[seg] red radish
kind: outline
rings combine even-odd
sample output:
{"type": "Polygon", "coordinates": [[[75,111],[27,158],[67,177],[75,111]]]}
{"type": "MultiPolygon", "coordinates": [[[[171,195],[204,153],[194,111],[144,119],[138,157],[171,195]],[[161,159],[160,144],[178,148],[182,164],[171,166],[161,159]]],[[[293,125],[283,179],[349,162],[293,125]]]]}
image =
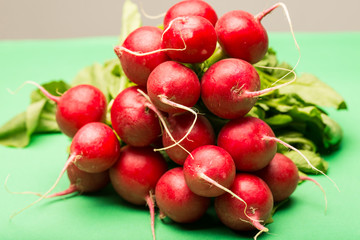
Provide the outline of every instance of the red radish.
{"type": "Polygon", "coordinates": [[[260,88],[260,78],[255,68],[250,64],[242,60],[233,58],[229,58],[218,61],[214,64],[206,71],[201,80],[201,99],[209,110],[216,115],[222,118],[228,119],[232,119],[241,117],[248,113],[257,101],[257,98],[247,93],[258,91],[260,88]]]}
{"type": "Polygon", "coordinates": [[[185,181],[184,175],[183,171],[181,167],[177,167],[167,171],[159,180],[156,185],[155,191],[155,195],[156,203],[160,210],[162,217],[166,216],[176,222],[181,223],[189,223],[194,222],[202,217],[205,213],[210,205],[210,198],[200,196],[193,193],[189,188],[185,181]]]}
{"type": "MultiPolygon", "coordinates": [[[[46,198],[50,198],[55,197],[68,195],[77,192],[81,194],[84,193],[90,193],[98,191],[104,188],[108,184],[110,180],[108,171],[97,173],[90,173],[82,171],[76,167],[73,162],[68,165],[67,172],[68,177],[70,181],[70,186],[65,190],[46,196],[46,198]]],[[[32,194],[36,195],[40,197],[43,195],[39,193],[29,192],[11,192],[9,193],[22,194],[32,194]]]]}
{"type": "Polygon", "coordinates": [[[244,200],[248,204],[246,205],[236,199],[231,195],[227,193],[220,196],[215,199],[215,208],[217,215],[222,223],[233,230],[242,231],[257,229],[263,232],[267,232],[269,230],[262,224],[270,217],[273,206],[273,196],[267,184],[260,178],[254,175],[246,173],[238,173],[230,190],[244,200]],[[246,211],[247,214],[243,213],[246,211]]]}
{"type": "MultiPolygon", "coordinates": [[[[166,152],[171,159],[176,163],[182,165],[188,155],[188,152],[190,152],[196,148],[203,145],[215,145],[215,135],[214,130],[210,122],[205,116],[199,115],[195,124],[186,138],[180,143],[182,147],[189,151],[187,152],[178,146],[176,146],[166,149],[166,152]]],[[[173,138],[178,142],[187,132],[190,128],[194,118],[192,114],[188,112],[185,113],[173,115],[167,118],[167,121],[169,126],[169,130],[173,138]]],[[[167,132],[164,132],[162,136],[162,142],[165,149],[170,146],[174,143],[167,132]]]]}
{"type": "MultiPolygon", "coordinates": [[[[49,198],[61,196],[65,196],[73,193],[77,193],[81,194],[86,193],[91,193],[99,191],[105,187],[110,181],[109,176],[109,172],[107,171],[102,172],[98,173],[89,173],[82,171],[77,168],[73,162],[68,165],[67,171],[67,175],[70,181],[69,187],[65,190],[46,196],[45,198],[49,198]]],[[[16,194],[32,194],[37,196],[42,197],[42,193],[32,192],[15,192],[8,190],[6,184],[7,178],[5,184],[5,188],[9,193],[16,194]]]]}
{"type": "Polygon", "coordinates": [[[47,197],[50,192],[54,189],[69,166],[72,163],[81,170],[90,173],[99,173],[108,170],[116,161],[119,157],[120,153],[120,144],[113,130],[106,124],[98,122],[93,122],[85,125],[78,131],[72,140],[70,147],[70,155],[58,177],[52,187],[38,199],[29,205],[19,211],[15,212],[11,217],[13,217],[47,197]]]}
{"type": "Polygon", "coordinates": [[[295,151],[308,163],[311,168],[327,177],[334,185],[338,191],[340,191],[336,183],[328,176],[323,172],[312,165],[305,155],[301,153],[298,149],[275,137],[275,136],[271,128],[263,120],[253,117],[249,116],[232,120],[223,126],[218,135],[217,143],[219,147],[223,148],[230,153],[235,163],[237,170],[254,172],[263,168],[269,164],[269,163],[275,155],[277,150],[277,143],[281,144],[286,147],[295,151]]]}
{"type": "Polygon", "coordinates": [[[214,9],[206,2],[201,0],[184,0],[177,3],[176,4],[169,8],[164,17],[164,28],[166,28],[171,21],[172,20],[178,17],[189,16],[199,16],[203,17],[209,21],[210,21],[214,27],[216,23],[218,18],[216,13],[214,9]]]}
{"type": "Polygon", "coordinates": [[[74,137],[70,147],[70,157],[68,163],[73,162],[80,170],[91,173],[97,173],[102,172],[107,170],[115,163],[119,156],[120,152],[120,144],[115,134],[111,128],[105,124],[101,123],[89,123],[79,130],[78,132],[74,137]]]}
{"type": "Polygon", "coordinates": [[[267,166],[262,169],[258,171],[254,172],[254,174],[262,178],[268,185],[272,192],[273,196],[275,202],[284,200],[290,196],[295,190],[298,184],[299,180],[299,175],[297,166],[295,165],[293,161],[284,155],[280,153],[276,153],[274,157],[267,166]]]}
{"type": "Polygon", "coordinates": [[[244,60],[233,58],[228,58],[219,61],[209,67],[202,77],[201,82],[201,98],[206,107],[213,113],[221,118],[230,119],[240,118],[247,114],[252,108],[256,102],[258,96],[272,91],[285,86],[295,81],[296,75],[293,70],[288,70],[289,72],[294,74],[294,78],[287,82],[276,86],[260,90],[260,78],[255,68],[250,64],[244,60]]]}
{"type": "Polygon", "coordinates": [[[218,37],[218,41],[225,53],[227,53],[230,57],[242,59],[252,64],[253,64],[261,60],[265,55],[268,49],[268,36],[266,31],[261,22],[263,18],[277,8],[282,7],[287,18],[294,41],[298,50],[300,50],[295,38],[289,14],[285,4],[280,2],[265,10],[255,16],[245,11],[239,10],[234,10],[226,13],[218,19],[215,28],[218,37]]]}
{"type": "Polygon", "coordinates": [[[148,105],[147,107],[148,101],[138,91],[139,88],[145,91],[142,87],[136,86],[132,86],[120,92],[113,102],[111,110],[111,118],[112,126],[122,141],[129,145],[140,147],[149,145],[155,141],[161,134],[161,129],[158,117],[153,111],[149,110],[148,105]]]}
{"type": "Polygon", "coordinates": [[[146,86],[147,79],[152,70],[158,65],[163,62],[169,60],[169,59],[165,52],[157,50],[161,49],[161,44],[162,30],[156,27],[150,26],[143,26],[138,28],[129,34],[121,46],[116,46],[114,50],[118,57],[121,63],[122,68],[126,76],[133,82],[141,86],[146,86]],[[144,53],[150,53],[152,54],[141,54],[144,53]]]}
{"type": "Polygon", "coordinates": [[[80,128],[90,122],[105,122],[107,107],[107,101],[105,95],[96,87],[91,85],[83,84],[75,86],[66,91],[62,96],[55,96],[51,94],[44,88],[40,85],[34,82],[29,81],[25,82],[37,86],[42,93],[48,98],[57,104],[56,119],[58,125],[61,131],[69,137],[73,137],[80,128]]]}
{"type": "Polygon", "coordinates": [[[242,59],[252,64],[253,64],[261,60],[265,55],[268,49],[268,36],[266,30],[261,24],[260,19],[247,12],[240,10],[234,10],[224,14],[224,15],[219,18],[215,26],[216,31],[219,43],[222,48],[230,57],[242,59]]]}
{"type": "Polygon", "coordinates": [[[230,153],[235,163],[237,170],[244,171],[256,171],[266,166],[272,160],[276,153],[277,149],[277,145],[275,141],[271,140],[265,140],[264,136],[275,137],[275,136],[271,128],[262,120],[254,117],[246,117],[232,120],[223,126],[218,135],[218,139],[217,140],[218,146],[223,148],[230,153]]]}
{"type": "Polygon", "coordinates": [[[266,167],[253,173],[258,176],[264,180],[267,184],[271,190],[275,203],[286,199],[291,196],[297,187],[299,182],[305,180],[310,181],[314,183],[321,189],[324,194],[325,202],[325,209],[326,211],[327,201],[326,194],[324,190],[320,184],[315,180],[309,177],[305,176],[299,176],[299,171],[296,165],[291,159],[284,155],[280,153],[276,153],[274,157],[266,167]]]}
{"type": "Polygon", "coordinates": [[[214,53],[217,42],[217,36],[213,25],[205,18],[198,16],[186,16],[184,17],[178,17],[172,20],[164,31],[162,39],[162,48],[167,49],[166,54],[173,60],[185,63],[199,63],[204,61],[210,57],[214,53]]]}
{"type": "Polygon", "coordinates": [[[96,173],[90,173],[83,171],[76,167],[74,163],[70,163],[67,169],[67,174],[70,181],[70,185],[69,188],[63,191],[46,196],[48,198],[67,195],[72,193],[79,192],[80,194],[85,193],[90,193],[98,191],[104,188],[110,181],[108,169],[107,171],[96,173]]]}
{"type": "Polygon", "coordinates": [[[151,227],[153,236],[155,240],[154,223],[154,203],[152,197],[157,182],[160,178],[167,170],[167,166],[166,162],[160,153],[156,152],[155,153],[151,147],[134,147],[127,145],[121,149],[121,153],[119,159],[116,163],[110,170],[110,179],[113,186],[116,191],[122,198],[131,203],[137,205],[142,205],[146,203],[149,206],[151,218],[151,227]]]}
{"type": "Polygon", "coordinates": [[[215,197],[225,193],[224,188],[228,189],[232,184],[234,180],[236,170],[234,162],[229,153],[220,147],[212,145],[205,145],[199,147],[192,151],[190,155],[186,159],[184,163],[183,169],[186,182],[189,187],[195,194],[206,197],[215,197]]]}
{"type": "Polygon", "coordinates": [[[169,113],[177,113],[186,111],[178,105],[180,105],[189,108],[194,106],[200,97],[200,82],[195,72],[189,68],[175,61],[168,61],[159,65],[153,70],[148,79],[147,86],[147,92],[153,104],[160,110],[169,113]]]}

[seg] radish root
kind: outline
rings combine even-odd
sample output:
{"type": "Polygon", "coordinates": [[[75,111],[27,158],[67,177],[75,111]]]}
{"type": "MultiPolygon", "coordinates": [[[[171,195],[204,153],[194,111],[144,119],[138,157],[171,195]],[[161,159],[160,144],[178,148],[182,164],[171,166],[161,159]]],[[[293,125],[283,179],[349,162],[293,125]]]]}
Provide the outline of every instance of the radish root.
{"type": "MultiPolygon", "coordinates": [[[[247,210],[248,206],[246,202],[239,196],[237,195],[229,189],[223,186],[211,178],[206,175],[207,174],[201,173],[200,172],[199,177],[211,184],[219,188],[228,193],[233,197],[234,197],[243,203],[244,203],[245,207],[244,208],[244,215],[252,221],[248,223],[252,223],[251,224],[254,222],[259,222],[259,220],[254,219],[247,214],[247,210]]],[[[248,222],[249,221],[243,220],[244,221],[248,222]]]]}
{"type": "MultiPolygon", "coordinates": [[[[160,52],[173,51],[182,51],[186,50],[187,47],[184,39],[180,30],[180,36],[183,42],[184,46],[184,47],[179,49],[177,48],[162,48],[155,50],[147,52],[139,52],[133,51],[122,46],[117,46],[113,49],[116,49],[114,50],[120,53],[123,51],[136,56],[145,56],[155,54],[160,52]]],[[[161,38],[161,42],[162,42],[163,36],[170,28],[174,21],[182,20],[186,19],[183,17],[177,17],[170,22],[168,27],[164,30],[161,38]]]]}
{"type": "Polygon", "coordinates": [[[75,161],[78,156],[79,155],[73,154],[71,154],[64,166],[58,177],[55,182],[48,191],[35,201],[18,211],[17,211],[10,216],[10,220],[11,219],[24,211],[42,200],[42,199],[46,198],[49,193],[55,188],[66,171],[68,167],[71,162],[75,161]]]}
{"type": "Polygon", "coordinates": [[[60,98],[61,97],[55,96],[51,94],[43,87],[39,84],[33,81],[26,81],[21,85],[14,91],[7,89],[7,91],[11,94],[15,94],[27,84],[31,84],[35,86],[49,99],[55,102],[57,104],[60,98]]]}
{"type": "Polygon", "coordinates": [[[326,193],[322,186],[314,179],[306,176],[299,176],[299,180],[304,181],[310,181],[317,185],[320,188],[324,195],[325,205],[325,215],[327,211],[327,200],[326,193]]]}
{"type": "Polygon", "coordinates": [[[154,195],[151,190],[148,195],[145,198],[147,206],[148,205],[150,213],[151,225],[151,229],[153,237],[153,240],[155,240],[156,239],[155,234],[155,212],[154,195]]]}
{"type": "MultiPolygon", "coordinates": [[[[156,113],[159,118],[160,121],[166,132],[169,136],[171,140],[175,143],[177,143],[175,139],[173,137],[169,130],[166,122],[164,117],[161,113],[153,104],[151,100],[148,95],[141,90],[139,89],[137,89],[138,92],[145,97],[145,98],[148,102],[146,104],[147,107],[156,113]]],[[[181,145],[179,144],[177,145],[190,155],[192,156],[190,152],[181,145]]],[[[154,151],[161,151],[158,149],[154,149],[154,151]]]]}
{"type": "MultiPolygon", "coordinates": [[[[177,142],[172,139],[174,142],[174,144],[163,148],[157,149],[154,150],[156,151],[166,150],[180,144],[183,140],[187,138],[187,137],[191,132],[195,125],[197,120],[197,112],[194,110],[190,108],[180,104],[174,102],[167,99],[166,96],[160,96],[161,101],[164,103],[177,108],[183,109],[192,113],[193,115],[194,113],[194,119],[191,125],[185,135],[178,141],[177,142]]],[[[187,152],[190,154],[188,151],[187,152]]]]}

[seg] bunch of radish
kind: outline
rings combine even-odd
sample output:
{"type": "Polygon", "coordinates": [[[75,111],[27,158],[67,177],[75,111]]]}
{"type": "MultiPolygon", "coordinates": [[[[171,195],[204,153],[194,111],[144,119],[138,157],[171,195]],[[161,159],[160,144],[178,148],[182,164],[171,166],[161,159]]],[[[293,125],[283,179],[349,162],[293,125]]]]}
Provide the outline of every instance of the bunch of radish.
{"type": "Polygon", "coordinates": [[[260,78],[253,64],[261,60],[268,50],[268,36],[260,20],[279,6],[286,8],[281,2],[255,16],[240,10],[228,12],[218,19],[216,12],[209,4],[201,0],[184,0],[174,5],[166,12],[162,28],[150,26],[139,27],[128,35],[122,44],[114,48],[125,74],[135,85],[120,92],[110,106],[111,124],[105,124],[105,118],[108,107],[105,98],[100,91],[87,85],[80,85],[70,89],[62,97],[54,97],[42,90],[52,100],[58,104],[56,115],[60,129],[72,139],[69,158],[54,185],[36,201],[17,213],[45,198],[58,196],[74,192],[90,192],[99,190],[110,182],[115,190],[124,200],[137,205],[147,204],[151,212],[152,233],[155,240],[154,218],[156,214],[155,205],[159,210],[161,218],[167,217],[178,223],[189,223],[200,219],[211,205],[213,199],[216,212],[221,222],[229,228],[240,231],[257,230],[261,233],[269,230],[264,226],[272,212],[274,204],[287,198],[293,193],[299,181],[312,179],[299,176],[297,167],[290,159],[277,152],[277,144],[281,143],[290,148],[297,150],[276,138],[272,130],[264,121],[247,115],[256,102],[258,97],[291,82],[268,89],[260,89],[260,78]],[[68,190],[50,195],[60,178],[67,171],[71,184],[68,190]],[[195,67],[203,63],[213,55],[216,49],[221,49],[223,56],[201,72],[195,67]],[[226,124],[216,130],[207,115],[226,120],[226,124]],[[199,104],[206,107],[206,112],[199,112],[199,104]]]}

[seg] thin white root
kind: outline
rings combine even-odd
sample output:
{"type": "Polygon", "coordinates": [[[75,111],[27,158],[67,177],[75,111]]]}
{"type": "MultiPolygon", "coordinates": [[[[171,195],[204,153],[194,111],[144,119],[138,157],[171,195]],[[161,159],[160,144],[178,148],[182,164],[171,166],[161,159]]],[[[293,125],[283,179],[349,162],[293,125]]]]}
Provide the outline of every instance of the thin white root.
{"type": "Polygon", "coordinates": [[[314,184],[318,186],[323,193],[325,202],[325,215],[327,211],[327,204],[328,206],[327,202],[328,203],[325,190],[323,188],[316,180],[306,176],[299,176],[299,178],[302,182],[304,180],[313,182],[314,184]]]}
{"type": "Polygon", "coordinates": [[[252,239],[257,240],[258,236],[260,236],[263,232],[267,232],[270,231],[266,228],[261,230],[254,236],[254,238],[252,239]]]}
{"type": "Polygon", "coordinates": [[[18,211],[17,211],[10,216],[10,220],[11,219],[24,211],[42,200],[42,199],[46,198],[49,193],[55,188],[66,171],[70,163],[74,161],[78,155],[72,154],[67,161],[64,166],[58,177],[55,182],[50,189],[39,198],[35,201],[23,208],[18,211]]]}
{"type": "Polygon", "coordinates": [[[228,193],[233,197],[234,197],[243,203],[244,203],[245,207],[244,208],[244,215],[251,220],[251,221],[247,221],[242,219],[244,222],[248,222],[251,224],[253,223],[251,222],[252,221],[256,221],[258,222],[260,220],[254,219],[247,214],[247,210],[248,206],[246,202],[241,198],[229,189],[223,186],[212,179],[205,174],[200,172],[199,177],[203,179],[209,183],[215,186],[228,193]]]}
{"type": "Polygon", "coordinates": [[[281,70],[288,71],[288,73],[276,81],[271,85],[273,85],[280,81],[284,78],[290,73],[293,73],[294,77],[289,81],[285,83],[269,88],[253,92],[243,92],[244,96],[251,97],[255,97],[260,96],[264,94],[268,93],[277,89],[279,89],[288,85],[294,82],[297,78],[297,76],[294,70],[292,69],[290,70],[285,68],[277,67],[258,66],[255,67],[270,69],[276,69],[281,70]]]}
{"type": "MultiPolygon", "coordinates": [[[[294,33],[293,26],[290,16],[289,12],[285,4],[281,2],[274,4],[273,6],[266,10],[260,13],[256,16],[254,17],[260,20],[265,16],[274,10],[279,7],[283,7],[282,8],[286,17],[295,46],[297,48],[298,54],[298,58],[296,63],[292,69],[291,71],[290,71],[280,79],[278,81],[286,77],[292,72],[294,72],[298,65],[300,61],[301,57],[301,51],[299,45],[297,41],[294,33]]],[[[255,67],[270,68],[272,67],[265,67],[254,65],[255,67]]],[[[278,68],[273,68],[276,69],[278,68]]]]}
{"type": "Polygon", "coordinates": [[[11,191],[7,186],[8,178],[10,177],[10,173],[6,178],[4,184],[4,188],[8,193],[12,194],[16,194],[31,195],[35,195],[41,197],[42,195],[42,194],[35,192],[28,191],[18,192],[11,191]]]}
{"type": "Polygon", "coordinates": [[[31,84],[35,86],[49,99],[55,102],[56,103],[58,102],[60,97],[56,96],[55,96],[51,94],[43,87],[39,84],[33,81],[26,81],[20,85],[15,91],[10,90],[12,89],[7,88],[7,90],[9,93],[14,95],[27,84],[31,84]]]}
{"type": "MultiPolygon", "coordinates": [[[[193,121],[191,125],[185,135],[178,141],[174,141],[174,144],[171,145],[163,148],[157,149],[155,150],[158,151],[165,150],[169,149],[178,145],[184,140],[186,139],[191,132],[195,125],[197,120],[197,112],[190,108],[180,104],[174,102],[169,100],[164,96],[162,96],[160,97],[162,102],[168,104],[168,105],[176,107],[190,112],[195,116],[193,121]]],[[[188,150],[187,152],[189,153],[188,150]]]]}
{"type": "MultiPolygon", "coordinates": [[[[145,98],[148,102],[148,104],[146,106],[150,109],[155,112],[155,113],[159,118],[159,119],[163,126],[166,132],[170,138],[175,144],[176,142],[176,141],[173,137],[169,130],[166,122],[164,117],[161,113],[153,104],[151,100],[148,95],[141,90],[139,89],[136,90],[141,94],[141,95],[145,97],[145,98]]],[[[181,145],[179,143],[179,147],[189,154],[191,155],[192,154],[181,145]]],[[[155,149],[153,150],[155,151],[159,151],[161,150],[155,149]]]]}
{"type": "Polygon", "coordinates": [[[140,2],[140,10],[141,12],[146,18],[155,20],[158,19],[163,18],[166,14],[167,13],[163,13],[156,15],[150,15],[146,13],[142,5],[142,2],[140,2]]]}
{"type": "Polygon", "coordinates": [[[277,138],[268,136],[264,136],[263,139],[266,140],[271,140],[279,143],[286,147],[295,151],[305,160],[312,169],[320,173],[329,179],[334,185],[339,192],[341,191],[337,185],[334,180],[333,180],[327,175],[322,171],[313,166],[306,156],[297,149],[289,144],[277,138]]]}
{"type": "MultiPolygon", "coordinates": [[[[117,46],[116,45],[115,50],[117,50],[121,53],[123,51],[136,56],[146,56],[154,54],[161,52],[172,51],[182,51],[186,50],[187,47],[184,39],[180,30],[180,36],[183,42],[184,46],[183,48],[162,48],[155,50],[147,52],[145,52],[133,51],[122,46],[117,46]]],[[[185,18],[183,17],[177,17],[171,21],[169,25],[163,32],[161,38],[161,42],[163,41],[163,37],[165,33],[169,30],[174,21],[181,20],[185,18]]]]}

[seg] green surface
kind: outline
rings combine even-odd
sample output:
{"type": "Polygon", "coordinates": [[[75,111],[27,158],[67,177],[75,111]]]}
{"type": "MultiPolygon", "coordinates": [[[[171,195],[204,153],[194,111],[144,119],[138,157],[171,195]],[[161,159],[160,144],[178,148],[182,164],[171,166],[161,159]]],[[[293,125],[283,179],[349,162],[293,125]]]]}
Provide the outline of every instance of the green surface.
{"type": "MultiPolygon", "coordinates": [[[[343,111],[328,110],[332,118],[339,122],[344,131],[344,140],[340,150],[330,156],[325,156],[330,165],[328,174],[340,187],[340,193],[325,176],[314,176],[326,190],[328,202],[328,208],[325,215],[323,195],[320,190],[310,182],[300,185],[287,204],[276,213],[273,224],[268,225],[271,234],[262,234],[258,239],[360,239],[360,229],[357,224],[360,211],[358,204],[360,197],[360,163],[357,151],[360,146],[360,127],[355,125],[360,122],[359,108],[360,104],[360,67],[358,59],[360,52],[360,33],[344,33],[312,34],[296,33],[303,57],[296,71],[312,73],[337,90],[346,100],[349,110],[343,111]]],[[[0,239],[152,239],[148,212],[146,207],[134,207],[121,200],[110,188],[97,195],[85,196],[76,196],[69,198],[47,199],[9,220],[11,214],[38,198],[27,195],[13,195],[5,191],[3,183],[9,174],[8,187],[14,191],[28,191],[45,192],[54,182],[67,158],[66,149],[71,141],[61,134],[48,134],[34,137],[29,147],[22,149],[9,148],[0,146],[2,166],[0,168],[0,239]]],[[[114,37],[84,39],[41,41],[0,41],[0,124],[4,123],[12,117],[24,110],[29,105],[29,93],[35,88],[27,84],[14,95],[10,94],[6,89],[16,90],[24,81],[30,80],[42,83],[59,79],[70,81],[80,69],[95,62],[101,63],[115,56],[112,50],[118,40],[114,37]]],[[[201,222],[192,225],[166,224],[157,219],[155,224],[157,239],[251,239],[254,233],[248,234],[238,234],[222,226],[210,212],[201,222]]],[[[294,64],[298,56],[290,34],[278,34],[270,34],[270,44],[278,53],[279,58],[294,64]]],[[[68,187],[68,180],[64,177],[54,191],[59,191],[68,187]]]]}

